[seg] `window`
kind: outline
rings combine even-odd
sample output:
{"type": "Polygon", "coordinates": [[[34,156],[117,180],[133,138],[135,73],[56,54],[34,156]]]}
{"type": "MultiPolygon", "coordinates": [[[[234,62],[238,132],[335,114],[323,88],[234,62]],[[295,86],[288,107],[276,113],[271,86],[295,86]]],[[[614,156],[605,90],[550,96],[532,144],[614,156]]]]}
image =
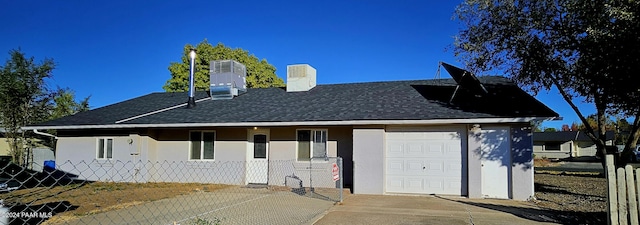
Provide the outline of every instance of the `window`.
{"type": "Polygon", "coordinates": [[[545,143],[545,150],[548,151],[560,151],[561,149],[561,144],[558,142],[552,142],[548,143],[545,143]]]}
{"type": "Polygon", "coordinates": [[[100,138],[98,139],[97,150],[97,159],[110,159],[112,158],[113,148],[113,139],[111,138],[100,138]]]}
{"type": "Polygon", "coordinates": [[[210,160],[214,159],[214,152],[215,132],[197,131],[190,131],[190,160],[210,160]]]}
{"type": "Polygon", "coordinates": [[[297,159],[302,161],[306,161],[312,158],[327,158],[327,130],[297,130],[297,144],[298,142],[297,151],[297,159]]]}
{"type": "Polygon", "coordinates": [[[254,151],[254,159],[266,159],[267,155],[267,136],[263,134],[256,134],[253,139],[254,151]]]}

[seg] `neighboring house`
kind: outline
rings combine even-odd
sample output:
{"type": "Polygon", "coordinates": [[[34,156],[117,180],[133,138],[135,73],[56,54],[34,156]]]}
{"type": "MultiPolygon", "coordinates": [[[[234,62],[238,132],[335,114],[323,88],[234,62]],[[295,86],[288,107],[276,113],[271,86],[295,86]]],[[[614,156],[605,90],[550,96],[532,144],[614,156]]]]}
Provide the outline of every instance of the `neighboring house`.
{"type": "MultiPolygon", "coordinates": [[[[27,168],[38,171],[43,171],[43,166],[45,161],[53,160],[55,159],[53,150],[50,148],[42,145],[38,145],[32,149],[32,155],[28,155],[28,162],[27,168]]],[[[0,161],[4,161],[9,162],[13,159],[10,153],[10,147],[7,139],[5,135],[4,129],[0,128],[0,161]]]]}
{"type": "Polygon", "coordinates": [[[10,161],[11,159],[10,152],[10,148],[9,144],[5,135],[5,129],[1,128],[0,129],[0,161],[10,161]]]}
{"type": "MultiPolygon", "coordinates": [[[[562,159],[576,157],[589,157],[596,156],[597,149],[593,141],[586,135],[584,131],[560,131],[556,132],[534,132],[533,138],[534,144],[534,154],[536,158],[562,159]]],[[[614,131],[606,131],[606,145],[613,145],[614,135],[614,131]]]]}
{"type": "MultiPolygon", "coordinates": [[[[31,165],[28,168],[38,171],[41,171],[45,161],[51,160],[55,159],[53,150],[50,148],[39,144],[32,149],[33,154],[30,158],[31,165]]],[[[5,129],[0,127],[0,161],[11,161],[12,157],[10,153],[10,148],[8,140],[5,136],[5,129]]]]}
{"type": "MultiPolygon", "coordinates": [[[[398,81],[316,85],[316,70],[306,64],[287,67],[287,88],[243,89],[241,85],[228,87],[231,91],[212,85],[212,92],[195,92],[196,107],[186,108],[187,93],[153,93],[114,104],[24,128],[28,130],[55,129],[58,135],[56,159],[57,163],[86,161],[93,168],[113,166],[108,162],[136,160],[157,162],[168,161],[196,162],[201,161],[265,161],[292,160],[306,166],[311,158],[340,157],[344,159],[344,183],[356,194],[438,194],[467,196],[471,198],[489,197],[525,200],[534,194],[531,121],[549,119],[559,115],[503,77],[489,76],[479,78],[488,93],[477,93],[474,87],[458,87],[453,79],[398,81]]],[[[241,176],[226,182],[239,184],[264,183],[271,185],[283,185],[283,175],[271,173],[269,169],[265,168],[260,171],[266,179],[257,182],[241,176]]],[[[212,80],[218,79],[219,74],[212,74],[212,80]]]]}

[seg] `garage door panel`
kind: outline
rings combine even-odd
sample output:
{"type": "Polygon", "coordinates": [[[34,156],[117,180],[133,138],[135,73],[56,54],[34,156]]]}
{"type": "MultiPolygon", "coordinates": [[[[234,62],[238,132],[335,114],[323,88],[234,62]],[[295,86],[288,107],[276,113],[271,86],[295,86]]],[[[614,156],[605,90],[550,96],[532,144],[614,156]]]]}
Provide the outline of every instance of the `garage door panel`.
{"type": "Polygon", "coordinates": [[[417,156],[419,157],[424,155],[425,153],[424,143],[420,142],[409,142],[411,143],[407,143],[405,146],[407,150],[405,153],[406,156],[417,156]]]}
{"type": "Polygon", "coordinates": [[[449,162],[445,162],[444,172],[448,174],[455,175],[462,175],[462,164],[458,161],[447,161],[449,162]]]}
{"type": "Polygon", "coordinates": [[[459,176],[462,175],[462,165],[459,161],[453,160],[448,160],[426,159],[422,160],[412,159],[387,159],[387,166],[386,168],[387,174],[392,175],[396,174],[399,175],[411,175],[422,176],[431,174],[434,175],[459,176]]]}
{"type": "Polygon", "coordinates": [[[416,191],[420,191],[424,189],[423,180],[424,179],[416,178],[407,178],[406,180],[405,178],[406,184],[406,189],[409,190],[416,191]]]}
{"type": "Polygon", "coordinates": [[[426,165],[425,172],[428,173],[437,173],[439,174],[443,172],[443,163],[438,161],[437,161],[430,160],[426,162],[427,167],[426,165]]]}
{"type": "Polygon", "coordinates": [[[445,177],[433,177],[429,179],[425,179],[412,177],[398,176],[387,180],[387,192],[396,193],[407,193],[430,194],[443,194],[460,195],[462,191],[462,181],[449,178],[445,177]]]}
{"type": "Polygon", "coordinates": [[[445,151],[444,150],[445,146],[443,144],[439,143],[427,143],[428,145],[427,150],[428,148],[428,155],[440,155],[444,154],[445,151]]]}
{"type": "Polygon", "coordinates": [[[401,141],[388,141],[387,144],[387,156],[390,157],[402,157],[404,154],[404,143],[401,141]]]}
{"type": "Polygon", "coordinates": [[[387,160],[387,169],[386,167],[387,174],[403,174],[405,171],[405,164],[404,160],[387,160]]]}
{"type": "Polygon", "coordinates": [[[460,180],[450,179],[450,178],[448,179],[444,179],[445,184],[445,188],[447,189],[456,190],[461,190],[462,186],[462,181],[460,180]]]}
{"type": "Polygon", "coordinates": [[[462,190],[463,185],[463,181],[466,182],[466,178],[463,179],[463,164],[465,157],[462,151],[462,143],[460,135],[461,131],[441,131],[417,128],[412,128],[408,131],[397,130],[387,131],[386,170],[386,192],[395,193],[441,194],[461,195],[467,191],[462,190]]]}
{"type": "Polygon", "coordinates": [[[423,171],[424,165],[423,167],[424,162],[421,160],[406,160],[405,162],[406,168],[405,166],[406,169],[404,174],[411,175],[418,175],[422,173],[423,171]]]}
{"type": "Polygon", "coordinates": [[[404,183],[404,179],[400,177],[388,177],[386,181],[386,185],[387,191],[392,192],[402,192],[402,190],[405,190],[404,183]]]}
{"type": "Polygon", "coordinates": [[[437,142],[432,140],[431,141],[421,140],[423,141],[415,140],[404,141],[396,140],[389,140],[387,144],[387,157],[391,158],[410,157],[436,157],[459,158],[461,157],[461,147],[460,141],[437,142]]]}

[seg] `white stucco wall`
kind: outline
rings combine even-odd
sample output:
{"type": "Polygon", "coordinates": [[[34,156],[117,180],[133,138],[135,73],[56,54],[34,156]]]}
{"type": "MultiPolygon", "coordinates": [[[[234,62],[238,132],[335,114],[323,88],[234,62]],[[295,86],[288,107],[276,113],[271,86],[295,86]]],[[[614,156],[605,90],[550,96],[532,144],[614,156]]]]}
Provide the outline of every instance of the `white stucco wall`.
{"type": "Polygon", "coordinates": [[[80,175],[79,178],[94,181],[134,181],[134,172],[131,171],[125,172],[124,169],[134,165],[130,162],[132,159],[129,150],[129,136],[97,136],[95,137],[60,137],[57,142],[56,163],[56,167],[61,170],[69,172],[73,174],[80,175]],[[113,138],[113,159],[97,159],[97,144],[99,138],[113,138]]]}
{"type": "MultiPolygon", "coordinates": [[[[510,153],[511,157],[510,162],[511,166],[507,168],[509,176],[508,181],[509,186],[507,195],[511,198],[517,200],[527,200],[534,192],[533,150],[533,143],[531,130],[528,125],[512,125],[510,128],[510,153]]],[[[482,171],[482,158],[480,149],[484,140],[475,137],[476,133],[468,131],[468,152],[469,156],[468,161],[468,177],[469,187],[468,198],[483,198],[482,171]]],[[[504,128],[504,125],[499,125],[495,128],[504,128]]]]}
{"type": "Polygon", "coordinates": [[[512,166],[511,170],[512,194],[511,198],[515,200],[527,200],[534,195],[534,178],[533,155],[533,150],[532,148],[533,144],[532,131],[529,125],[523,125],[521,126],[512,126],[511,129],[512,166]]]}
{"type": "Polygon", "coordinates": [[[467,136],[468,144],[467,142],[468,160],[468,198],[482,198],[482,161],[481,146],[482,142],[478,141],[478,138],[476,138],[477,133],[473,132],[469,132],[467,128],[467,136]]]}
{"type": "MultiPolygon", "coordinates": [[[[293,187],[300,183],[304,187],[308,187],[313,184],[314,187],[321,187],[332,188],[336,187],[336,182],[332,181],[331,171],[333,160],[315,159],[312,161],[297,161],[297,140],[296,133],[298,129],[322,129],[327,130],[327,157],[338,157],[338,148],[344,148],[345,143],[351,144],[351,127],[276,127],[270,129],[269,170],[269,185],[275,185],[280,186],[285,185],[293,187]]],[[[350,148],[352,146],[345,146],[350,148]]]]}
{"type": "MultiPolygon", "coordinates": [[[[65,171],[79,173],[83,170],[81,178],[89,180],[139,182],[206,182],[232,184],[246,184],[247,168],[253,164],[246,162],[250,153],[248,138],[248,134],[251,128],[217,128],[215,129],[196,129],[204,131],[215,131],[216,137],[214,144],[214,160],[189,160],[189,135],[190,129],[157,129],[141,135],[137,134],[131,134],[124,136],[93,136],[87,133],[85,137],[75,137],[68,135],[59,139],[58,146],[57,164],[65,171]],[[113,158],[97,160],[97,138],[114,138],[113,158]]],[[[335,187],[336,183],[332,181],[330,162],[315,162],[311,165],[306,161],[296,162],[296,127],[276,127],[260,129],[270,129],[269,152],[269,185],[285,185],[286,176],[294,175],[303,181],[304,186],[308,187],[313,177],[315,187],[335,187]]],[[[328,133],[328,157],[336,157],[338,150],[351,152],[351,127],[316,127],[308,128],[304,127],[299,129],[326,129],[328,133]]]]}
{"type": "Polygon", "coordinates": [[[212,183],[235,184],[239,185],[245,183],[245,162],[247,145],[246,138],[246,129],[234,128],[220,128],[216,129],[193,129],[201,131],[214,131],[216,138],[214,142],[214,160],[189,160],[189,137],[190,129],[171,129],[155,130],[155,151],[150,150],[157,160],[151,161],[155,170],[149,181],[156,182],[195,182],[212,183]]]}

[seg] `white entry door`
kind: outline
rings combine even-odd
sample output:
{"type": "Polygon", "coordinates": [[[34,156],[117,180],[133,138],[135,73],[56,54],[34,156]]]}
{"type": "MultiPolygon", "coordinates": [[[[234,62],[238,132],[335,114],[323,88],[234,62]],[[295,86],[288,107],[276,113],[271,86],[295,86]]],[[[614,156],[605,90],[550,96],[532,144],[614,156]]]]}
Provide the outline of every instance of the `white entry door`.
{"type": "Polygon", "coordinates": [[[481,139],[481,161],[482,169],[481,173],[482,181],[482,196],[489,198],[500,198],[509,199],[509,186],[511,165],[510,142],[510,132],[508,127],[482,127],[480,135],[481,139]]]}
{"type": "Polygon", "coordinates": [[[248,157],[247,162],[247,166],[246,183],[259,184],[267,184],[268,180],[268,175],[269,137],[269,131],[261,129],[259,130],[253,129],[249,131],[249,143],[247,155],[248,157]]]}

